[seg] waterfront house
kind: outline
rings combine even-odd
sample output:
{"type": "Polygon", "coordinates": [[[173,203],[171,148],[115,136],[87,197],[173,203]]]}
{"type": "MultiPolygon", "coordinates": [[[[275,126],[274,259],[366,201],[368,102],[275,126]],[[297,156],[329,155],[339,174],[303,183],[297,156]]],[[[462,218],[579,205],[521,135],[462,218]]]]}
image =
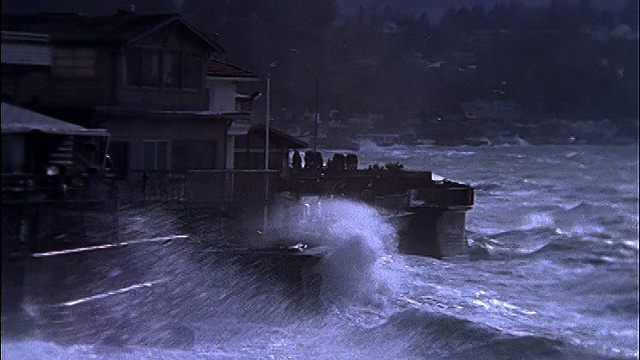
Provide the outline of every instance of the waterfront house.
{"type": "Polygon", "coordinates": [[[204,68],[207,60],[222,49],[217,43],[199,31],[177,14],[162,14],[144,15],[121,11],[110,17],[91,17],[78,14],[57,14],[3,15],[3,32],[45,34],[51,53],[48,71],[6,71],[3,63],[3,98],[14,103],[66,121],[90,128],[105,128],[112,134],[109,150],[119,177],[125,188],[136,187],[150,177],[196,169],[225,169],[226,133],[236,114],[210,112],[209,91],[206,85],[204,68]]]}
{"type": "Polygon", "coordinates": [[[178,171],[193,168],[224,168],[224,160],[226,128],[231,119],[209,112],[209,99],[204,77],[205,62],[215,53],[222,50],[220,46],[176,14],[142,15],[122,11],[110,17],[92,17],[75,14],[3,15],[3,31],[16,31],[47,34],[51,48],[51,65],[48,74],[12,74],[12,88],[3,85],[3,96],[20,105],[90,128],[99,127],[108,129],[112,136],[110,148],[116,168],[121,178],[145,171],[178,171]]]}
{"type": "MultiPolygon", "coordinates": [[[[220,171],[234,169],[235,135],[247,136],[251,122],[251,104],[258,94],[239,94],[237,87],[239,83],[259,80],[253,73],[216,59],[216,55],[224,50],[217,43],[176,14],[159,14],[143,15],[120,10],[116,15],[105,17],[92,17],[79,14],[55,14],[3,15],[3,51],[5,33],[41,34],[32,39],[49,50],[49,63],[21,71],[6,71],[3,63],[3,98],[11,103],[88,128],[106,128],[112,136],[108,149],[126,198],[136,198],[136,191],[146,198],[185,199],[185,186],[194,186],[195,182],[188,179],[190,173],[197,172],[212,177],[225,177],[220,171]],[[179,195],[171,195],[178,186],[179,195]]],[[[198,182],[203,186],[222,181],[209,178],[198,182]]],[[[270,146],[280,154],[282,144],[276,141],[270,146]]],[[[220,192],[204,190],[211,201],[220,192]]],[[[280,165],[281,156],[274,159],[280,165]]],[[[270,132],[277,138],[281,135],[270,132]]]]}

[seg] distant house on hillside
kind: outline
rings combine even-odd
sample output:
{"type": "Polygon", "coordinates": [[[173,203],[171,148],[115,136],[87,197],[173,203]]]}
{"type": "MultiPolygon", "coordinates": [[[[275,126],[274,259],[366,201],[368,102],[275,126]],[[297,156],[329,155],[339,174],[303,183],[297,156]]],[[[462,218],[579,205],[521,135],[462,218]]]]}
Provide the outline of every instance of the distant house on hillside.
{"type": "Polygon", "coordinates": [[[355,132],[362,134],[366,134],[371,132],[378,126],[383,122],[384,117],[380,114],[360,114],[362,115],[353,116],[347,120],[347,125],[351,127],[355,132]]]}

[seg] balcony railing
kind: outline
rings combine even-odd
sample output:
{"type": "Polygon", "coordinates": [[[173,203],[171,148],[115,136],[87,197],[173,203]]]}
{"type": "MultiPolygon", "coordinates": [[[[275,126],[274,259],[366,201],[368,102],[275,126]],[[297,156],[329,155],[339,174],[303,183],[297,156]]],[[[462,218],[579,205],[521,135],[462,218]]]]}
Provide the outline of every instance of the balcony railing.
{"type": "Polygon", "coordinates": [[[2,173],[2,189],[3,201],[12,202],[40,202],[55,201],[60,203],[64,202],[85,203],[109,202],[115,199],[116,191],[110,178],[102,176],[78,176],[74,177],[54,176],[27,174],[6,174],[2,173]]]}

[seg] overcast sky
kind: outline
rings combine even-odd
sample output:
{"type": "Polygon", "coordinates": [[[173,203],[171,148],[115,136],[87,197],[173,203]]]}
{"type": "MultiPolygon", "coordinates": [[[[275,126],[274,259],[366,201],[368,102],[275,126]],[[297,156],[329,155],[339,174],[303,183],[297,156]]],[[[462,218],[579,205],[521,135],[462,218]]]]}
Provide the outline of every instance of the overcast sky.
{"type": "MultiPolygon", "coordinates": [[[[466,6],[470,7],[479,2],[482,3],[487,10],[500,3],[506,3],[510,0],[337,0],[336,2],[343,13],[355,13],[361,3],[371,5],[376,4],[380,8],[384,8],[388,3],[405,13],[412,13],[418,16],[425,12],[430,17],[431,21],[438,21],[445,9],[451,6],[466,6]]],[[[607,8],[615,12],[620,11],[626,0],[592,0],[590,1],[600,9],[607,8]]],[[[549,3],[549,0],[517,0],[521,3],[527,5],[545,5],[549,3]]]]}
{"type": "MultiPolygon", "coordinates": [[[[124,8],[133,3],[139,12],[147,12],[160,11],[164,12],[173,11],[178,11],[182,4],[189,1],[203,1],[201,0],[113,0],[107,1],[99,0],[3,0],[3,12],[16,12],[27,13],[31,12],[60,11],[79,12],[91,15],[107,15],[120,8],[124,8]]],[[[375,4],[379,10],[388,5],[392,5],[403,13],[412,13],[418,16],[425,12],[433,22],[437,21],[446,8],[452,6],[472,6],[480,1],[488,10],[497,4],[506,2],[510,0],[335,0],[341,12],[345,14],[355,13],[361,3],[365,4],[369,7],[375,4]]],[[[625,0],[590,0],[600,8],[608,8],[615,12],[622,8],[625,0]]],[[[522,4],[531,5],[546,5],[550,0],[519,0],[522,4]]]]}

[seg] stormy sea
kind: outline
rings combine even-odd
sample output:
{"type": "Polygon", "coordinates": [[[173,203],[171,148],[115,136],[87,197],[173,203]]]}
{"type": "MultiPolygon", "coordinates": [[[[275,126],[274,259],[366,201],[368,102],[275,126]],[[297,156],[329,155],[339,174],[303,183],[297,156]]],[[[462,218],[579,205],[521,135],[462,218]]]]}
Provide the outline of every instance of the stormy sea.
{"type": "MultiPolygon", "coordinates": [[[[636,146],[492,146],[470,147],[407,146],[380,147],[365,145],[359,153],[360,166],[400,162],[408,170],[430,170],[439,176],[476,187],[476,205],[467,214],[468,253],[443,260],[399,254],[393,220],[368,205],[343,199],[306,198],[306,210],[297,223],[279,224],[297,234],[307,233],[327,249],[324,257],[298,261],[271,254],[235,253],[219,249],[236,241],[221,234],[229,219],[209,211],[176,209],[158,205],[141,208],[126,207],[121,210],[119,240],[131,244],[99,250],[29,259],[19,304],[23,316],[3,314],[2,359],[52,358],[171,359],[638,359],[638,150],[636,146]],[[299,272],[305,273],[301,281],[294,279],[299,272]]],[[[259,234],[259,222],[247,215],[246,228],[259,234]]]]}

